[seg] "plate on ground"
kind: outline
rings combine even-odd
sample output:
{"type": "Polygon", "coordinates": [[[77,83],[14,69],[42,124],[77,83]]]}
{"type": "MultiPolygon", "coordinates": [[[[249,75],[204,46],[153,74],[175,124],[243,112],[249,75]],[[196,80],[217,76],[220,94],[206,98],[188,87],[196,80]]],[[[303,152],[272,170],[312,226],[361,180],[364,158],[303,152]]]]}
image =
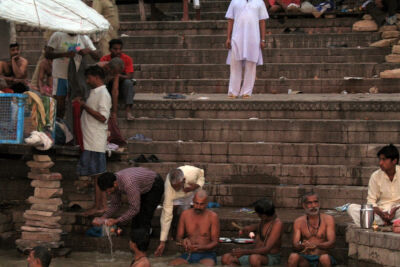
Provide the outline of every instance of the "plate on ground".
{"type": "Polygon", "coordinates": [[[232,239],[225,237],[220,237],[219,240],[220,243],[231,243],[232,241],[232,239]]]}
{"type": "Polygon", "coordinates": [[[233,238],[233,242],[235,243],[242,244],[250,244],[254,243],[254,239],[246,238],[233,238]]]}

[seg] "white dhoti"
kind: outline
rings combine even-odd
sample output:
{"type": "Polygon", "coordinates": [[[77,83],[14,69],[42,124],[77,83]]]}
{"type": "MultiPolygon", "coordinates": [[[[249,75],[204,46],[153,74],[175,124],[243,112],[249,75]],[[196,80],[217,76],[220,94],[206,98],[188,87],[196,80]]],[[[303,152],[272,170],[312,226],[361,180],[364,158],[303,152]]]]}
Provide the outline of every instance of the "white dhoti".
{"type": "MultiPolygon", "coordinates": [[[[350,204],[348,207],[347,212],[351,218],[352,218],[354,223],[359,227],[360,227],[360,213],[361,205],[357,204],[350,204]]],[[[374,214],[374,221],[379,225],[384,225],[385,223],[382,219],[381,217],[376,214],[374,214]]],[[[397,210],[392,222],[395,220],[400,218],[400,209],[398,210],[397,210]]]]}
{"type": "Polygon", "coordinates": [[[237,96],[247,95],[251,95],[254,86],[256,75],[256,63],[254,62],[242,60],[235,60],[232,56],[230,66],[230,73],[229,90],[227,94],[237,96]],[[243,85],[242,82],[242,75],[243,77],[243,85]],[[244,76],[243,73],[243,68],[244,70],[244,76]]]}

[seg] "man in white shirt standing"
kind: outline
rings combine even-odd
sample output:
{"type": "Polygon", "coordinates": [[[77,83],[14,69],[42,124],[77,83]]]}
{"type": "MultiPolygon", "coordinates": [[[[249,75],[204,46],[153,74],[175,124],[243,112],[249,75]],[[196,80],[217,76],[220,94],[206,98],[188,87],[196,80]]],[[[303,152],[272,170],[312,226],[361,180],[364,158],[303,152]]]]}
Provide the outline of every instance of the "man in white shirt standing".
{"type": "Polygon", "coordinates": [[[85,35],[72,34],[61,32],[54,32],[50,38],[45,51],[45,57],[53,60],[52,70],[53,84],[53,94],[57,101],[57,117],[62,118],[64,117],[65,107],[65,100],[68,93],[68,67],[70,59],[74,59],[77,71],[78,70],[83,56],[89,54],[93,59],[97,60],[99,59],[99,55],[95,47],[89,37],[85,35]]]}
{"type": "Polygon", "coordinates": [[[169,172],[165,181],[164,188],[164,197],[163,208],[160,220],[161,228],[160,243],[155,253],[156,256],[161,256],[164,250],[173,217],[173,212],[174,206],[179,206],[180,211],[178,213],[190,208],[195,192],[203,187],[205,181],[204,174],[204,170],[193,166],[185,165],[173,170],[169,172]]]}
{"type": "Polygon", "coordinates": [[[225,17],[228,19],[227,38],[225,45],[229,52],[227,59],[227,64],[230,64],[230,76],[228,98],[238,98],[236,97],[248,98],[251,96],[255,81],[256,75],[256,65],[263,65],[262,51],[265,47],[265,33],[266,21],[269,17],[264,1],[260,0],[232,0],[225,17]],[[243,67],[244,71],[243,85],[241,86],[243,67]]]}
{"type": "Polygon", "coordinates": [[[97,183],[97,179],[99,175],[106,172],[106,156],[105,154],[107,142],[107,132],[108,126],[107,122],[110,116],[111,102],[111,98],[105,85],[104,84],[105,74],[103,69],[96,65],[88,68],[85,70],[86,81],[92,89],[86,102],[80,100],[82,112],[81,117],[81,124],[83,139],[84,150],[81,155],[77,168],[79,176],[89,176],[94,177],[96,190],[95,199],[95,205],[93,209],[87,211],[85,215],[92,215],[102,213],[106,210],[107,204],[106,193],[100,190],[97,183]]]}
{"type": "MultiPolygon", "coordinates": [[[[391,144],[380,149],[377,154],[379,161],[380,169],[373,173],[369,181],[368,190],[367,203],[373,205],[375,216],[375,220],[378,225],[387,225],[392,223],[392,221],[400,218],[400,210],[399,212],[400,204],[400,167],[398,166],[399,154],[398,149],[393,145],[391,144]]],[[[361,206],[357,204],[350,204],[347,211],[356,225],[360,226],[360,210],[361,206]]]]}

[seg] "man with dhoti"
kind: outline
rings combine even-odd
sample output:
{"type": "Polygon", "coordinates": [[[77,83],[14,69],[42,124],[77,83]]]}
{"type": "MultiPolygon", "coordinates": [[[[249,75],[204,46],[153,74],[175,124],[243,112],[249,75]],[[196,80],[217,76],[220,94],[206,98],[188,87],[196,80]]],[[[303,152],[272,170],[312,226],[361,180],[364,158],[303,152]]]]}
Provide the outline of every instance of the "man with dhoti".
{"type": "Polygon", "coordinates": [[[230,76],[228,98],[235,98],[239,97],[248,98],[251,96],[256,76],[256,65],[263,65],[262,50],[265,46],[265,22],[269,17],[265,4],[262,0],[232,0],[226,14],[228,21],[226,48],[230,49],[227,59],[227,64],[230,64],[230,76]],[[241,87],[243,69],[244,73],[243,83],[241,87]]]}

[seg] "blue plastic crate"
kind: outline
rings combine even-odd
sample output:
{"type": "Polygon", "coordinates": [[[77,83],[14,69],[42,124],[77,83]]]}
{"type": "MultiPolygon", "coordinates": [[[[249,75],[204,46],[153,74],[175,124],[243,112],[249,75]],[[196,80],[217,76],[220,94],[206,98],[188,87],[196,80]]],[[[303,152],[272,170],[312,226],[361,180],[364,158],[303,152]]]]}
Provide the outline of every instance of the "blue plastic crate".
{"type": "Polygon", "coordinates": [[[0,144],[19,144],[23,143],[24,116],[24,111],[25,101],[27,96],[23,94],[13,94],[7,93],[5,94],[0,94],[0,144]]]}

